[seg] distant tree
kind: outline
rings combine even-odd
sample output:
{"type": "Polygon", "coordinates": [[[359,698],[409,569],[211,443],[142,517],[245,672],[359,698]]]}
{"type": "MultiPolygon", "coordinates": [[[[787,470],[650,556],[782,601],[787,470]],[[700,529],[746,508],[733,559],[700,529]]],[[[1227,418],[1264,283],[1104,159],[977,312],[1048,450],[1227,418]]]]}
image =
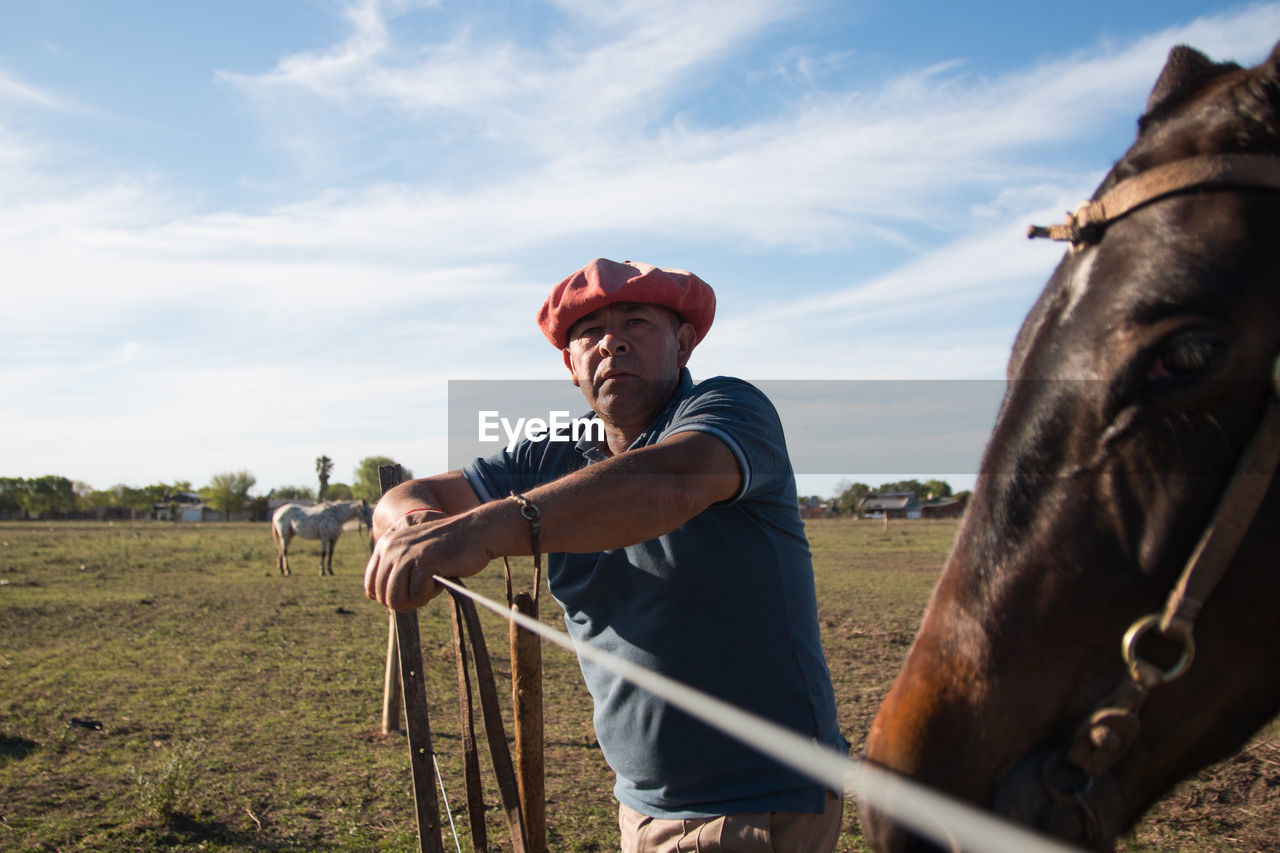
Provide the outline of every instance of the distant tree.
{"type": "Polygon", "coordinates": [[[315,460],[317,474],[319,480],[318,499],[324,502],[327,491],[330,477],[333,467],[333,463],[331,459],[324,454],[315,460]]]}
{"type": "Polygon", "coordinates": [[[307,499],[312,500],[316,499],[316,492],[309,487],[305,486],[289,486],[285,485],[274,489],[271,494],[272,498],[287,500],[307,499]]]}
{"type": "Polygon", "coordinates": [[[881,494],[894,492],[901,493],[910,493],[919,495],[923,493],[923,484],[916,480],[912,479],[899,481],[883,483],[873,491],[881,494]]]}
{"type": "Polygon", "coordinates": [[[92,513],[97,509],[115,505],[115,498],[113,494],[110,490],[92,490],[85,494],[79,495],[78,500],[79,509],[83,512],[92,513]]]}
{"type": "Polygon", "coordinates": [[[255,521],[266,521],[270,520],[268,497],[264,496],[258,496],[249,499],[249,519],[255,521]]]}
{"type": "Polygon", "coordinates": [[[131,517],[136,519],[140,513],[145,516],[149,516],[156,503],[163,500],[165,496],[165,487],[161,485],[142,488],[137,488],[122,484],[117,484],[110,489],[113,498],[112,505],[128,508],[131,513],[131,517]]]}
{"type": "Polygon", "coordinates": [[[231,513],[244,510],[249,490],[256,484],[256,478],[248,471],[216,473],[202,492],[202,497],[215,510],[223,513],[224,519],[229,519],[231,513]]]}
{"type": "Polygon", "coordinates": [[[145,493],[149,502],[148,511],[153,510],[157,504],[165,503],[177,490],[173,489],[171,485],[161,482],[142,487],[141,491],[145,493]]]}
{"type": "Polygon", "coordinates": [[[923,486],[925,490],[925,497],[927,500],[931,494],[934,499],[952,497],[952,488],[947,482],[934,479],[924,481],[923,486]]]}
{"type": "Polygon", "coordinates": [[[353,499],[353,494],[352,487],[342,482],[335,482],[330,484],[327,493],[327,501],[340,501],[353,499]]]}
{"type": "Polygon", "coordinates": [[[15,514],[23,512],[24,508],[25,482],[22,478],[16,478],[2,477],[0,481],[0,512],[15,514]]]}
{"type": "Polygon", "coordinates": [[[45,476],[26,480],[24,484],[23,507],[27,512],[38,517],[46,515],[53,516],[60,515],[64,516],[75,510],[77,500],[72,481],[65,477],[56,475],[45,476]]]}
{"type": "Polygon", "coordinates": [[[836,486],[840,490],[836,497],[836,504],[841,514],[856,514],[858,506],[864,497],[871,491],[871,487],[864,483],[848,483],[843,481],[836,486]]]}
{"type": "MultiPolygon", "coordinates": [[[[362,499],[373,503],[381,496],[381,492],[378,472],[380,466],[396,464],[395,460],[384,456],[376,456],[363,459],[357,465],[351,487],[352,497],[356,499],[362,499]]],[[[412,479],[412,472],[402,466],[404,479],[412,479]]]]}
{"type": "Polygon", "coordinates": [[[883,484],[874,491],[882,493],[889,492],[910,492],[921,502],[928,500],[931,494],[934,498],[948,497],[952,496],[952,487],[944,481],[934,479],[923,482],[912,479],[883,484]]]}

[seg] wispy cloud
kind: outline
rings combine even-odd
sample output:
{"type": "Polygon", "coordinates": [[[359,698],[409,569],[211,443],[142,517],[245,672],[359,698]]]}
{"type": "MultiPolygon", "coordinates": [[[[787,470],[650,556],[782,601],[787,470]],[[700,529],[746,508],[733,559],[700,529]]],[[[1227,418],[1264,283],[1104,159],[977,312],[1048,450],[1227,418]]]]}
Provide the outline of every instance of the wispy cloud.
{"type": "MultiPolygon", "coordinates": [[[[243,92],[265,117],[278,143],[320,164],[339,154],[334,148],[350,144],[347,133],[337,137],[328,151],[311,134],[312,129],[348,121],[347,116],[374,117],[373,134],[386,132],[386,122],[409,121],[413,130],[439,148],[461,147],[456,156],[514,146],[513,157],[519,163],[563,163],[613,150],[619,140],[635,140],[662,132],[673,120],[671,97],[683,87],[695,86],[699,74],[780,20],[796,13],[801,4],[774,0],[744,0],[735,4],[669,2],[556,2],[558,27],[544,39],[532,41],[498,20],[482,28],[420,3],[387,4],[363,0],[347,5],[348,38],[331,48],[284,57],[265,74],[221,71],[217,78],[243,92]],[[412,18],[430,37],[410,40],[396,34],[396,25],[412,18]]],[[[489,155],[490,167],[506,158],[489,155]]]]}
{"type": "MultiPolygon", "coordinates": [[[[538,123],[548,127],[558,124],[603,126],[653,95],[662,95],[773,22],[796,12],[799,4],[752,0],[731,4],[670,2],[554,2],[562,15],[561,26],[544,42],[521,40],[514,31],[500,26],[482,32],[437,10],[429,19],[439,37],[410,43],[392,36],[396,20],[435,3],[381,3],[376,0],[358,0],[343,8],[350,32],[345,41],[326,49],[283,57],[271,71],[258,75],[224,71],[218,76],[260,99],[286,99],[299,92],[310,92],[353,110],[384,106],[419,116],[440,109],[487,120],[498,132],[507,119],[542,117],[538,123]]],[[[506,131],[518,137],[519,127],[506,131]]]]}
{"type": "Polygon", "coordinates": [[[60,97],[39,87],[27,83],[0,68],[0,103],[9,102],[18,102],[50,110],[64,110],[70,108],[72,104],[60,97]]]}
{"type": "Polygon", "coordinates": [[[1257,56],[1280,26],[1280,6],[1259,7],[1156,34],[1123,49],[1072,56],[988,81],[948,65],[904,73],[876,92],[813,92],[794,109],[742,126],[706,126],[666,110],[687,77],[789,10],[762,3],[716,7],[717,27],[701,27],[709,5],[623,7],[603,13],[597,4],[561,4],[566,11],[590,21],[594,38],[616,37],[585,50],[573,50],[581,32],[543,46],[481,40],[471,31],[418,47],[428,58],[410,65],[388,45],[387,24],[373,3],[359,5],[350,42],[328,53],[288,57],[266,76],[234,78],[256,97],[286,100],[300,89],[351,105],[372,99],[421,122],[422,133],[435,132],[427,114],[438,108],[468,115],[489,125],[484,145],[507,148],[517,165],[451,190],[448,180],[420,186],[387,186],[300,205],[245,225],[289,242],[335,246],[331,228],[340,228],[371,252],[405,244],[408,230],[436,236],[421,243],[425,258],[449,260],[453,249],[478,242],[501,251],[602,228],[700,236],[772,249],[835,250],[882,239],[909,246],[918,227],[949,231],[944,214],[958,195],[1070,179],[1086,159],[1078,152],[1060,160],[1062,147],[1136,113],[1172,42],[1191,41],[1257,56]]]}

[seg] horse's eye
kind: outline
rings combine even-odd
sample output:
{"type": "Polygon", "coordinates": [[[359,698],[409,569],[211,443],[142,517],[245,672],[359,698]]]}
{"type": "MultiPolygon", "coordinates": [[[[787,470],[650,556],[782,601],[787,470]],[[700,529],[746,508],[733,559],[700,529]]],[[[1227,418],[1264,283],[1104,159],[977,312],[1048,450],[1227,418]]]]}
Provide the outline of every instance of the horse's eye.
{"type": "Polygon", "coordinates": [[[1146,378],[1152,380],[1174,379],[1188,377],[1205,370],[1214,364],[1224,349],[1225,343],[1218,335],[1202,330],[1195,330],[1177,334],[1165,341],[1156,353],[1147,371],[1146,378]]]}

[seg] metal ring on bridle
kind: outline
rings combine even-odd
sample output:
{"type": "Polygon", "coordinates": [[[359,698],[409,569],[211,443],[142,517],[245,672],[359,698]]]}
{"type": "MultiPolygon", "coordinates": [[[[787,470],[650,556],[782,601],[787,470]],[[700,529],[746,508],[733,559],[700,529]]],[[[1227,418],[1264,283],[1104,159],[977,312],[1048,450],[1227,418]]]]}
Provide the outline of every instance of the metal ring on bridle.
{"type": "Polygon", "coordinates": [[[1179,638],[1167,637],[1175,641],[1180,639],[1183,645],[1182,654],[1172,666],[1165,670],[1141,658],[1137,651],[1137,645],[1142,636],[1153,627],[1158,628],[1161,621],[1161,614],[1155,613],[1141,618],[1134,622],[1126,632],[1123,641],[1123,657],[1131,677],[1135,682],[1149,688],[1175,680],[1185,673],[1195,656],[1195,641],[1189,634],[1179,638]]]}

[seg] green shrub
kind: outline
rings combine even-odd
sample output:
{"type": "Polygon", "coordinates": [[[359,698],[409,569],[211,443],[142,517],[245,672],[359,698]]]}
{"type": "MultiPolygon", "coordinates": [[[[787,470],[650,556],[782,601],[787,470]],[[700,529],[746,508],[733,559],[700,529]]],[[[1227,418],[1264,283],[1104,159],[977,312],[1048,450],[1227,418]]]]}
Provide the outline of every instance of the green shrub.
{"type": "Polygon", "coordinates": [[[184,742],[173,749],[166,749],[158,768],[152,774],[145,774],[139,771],[135,774],[138,787],[139,804],[145,816],[155,821],[167,823],[178,813],[189,813],[194,809],[196,793],[201,773],[200,762],[206,745],[203,739],[184,742]]]}

